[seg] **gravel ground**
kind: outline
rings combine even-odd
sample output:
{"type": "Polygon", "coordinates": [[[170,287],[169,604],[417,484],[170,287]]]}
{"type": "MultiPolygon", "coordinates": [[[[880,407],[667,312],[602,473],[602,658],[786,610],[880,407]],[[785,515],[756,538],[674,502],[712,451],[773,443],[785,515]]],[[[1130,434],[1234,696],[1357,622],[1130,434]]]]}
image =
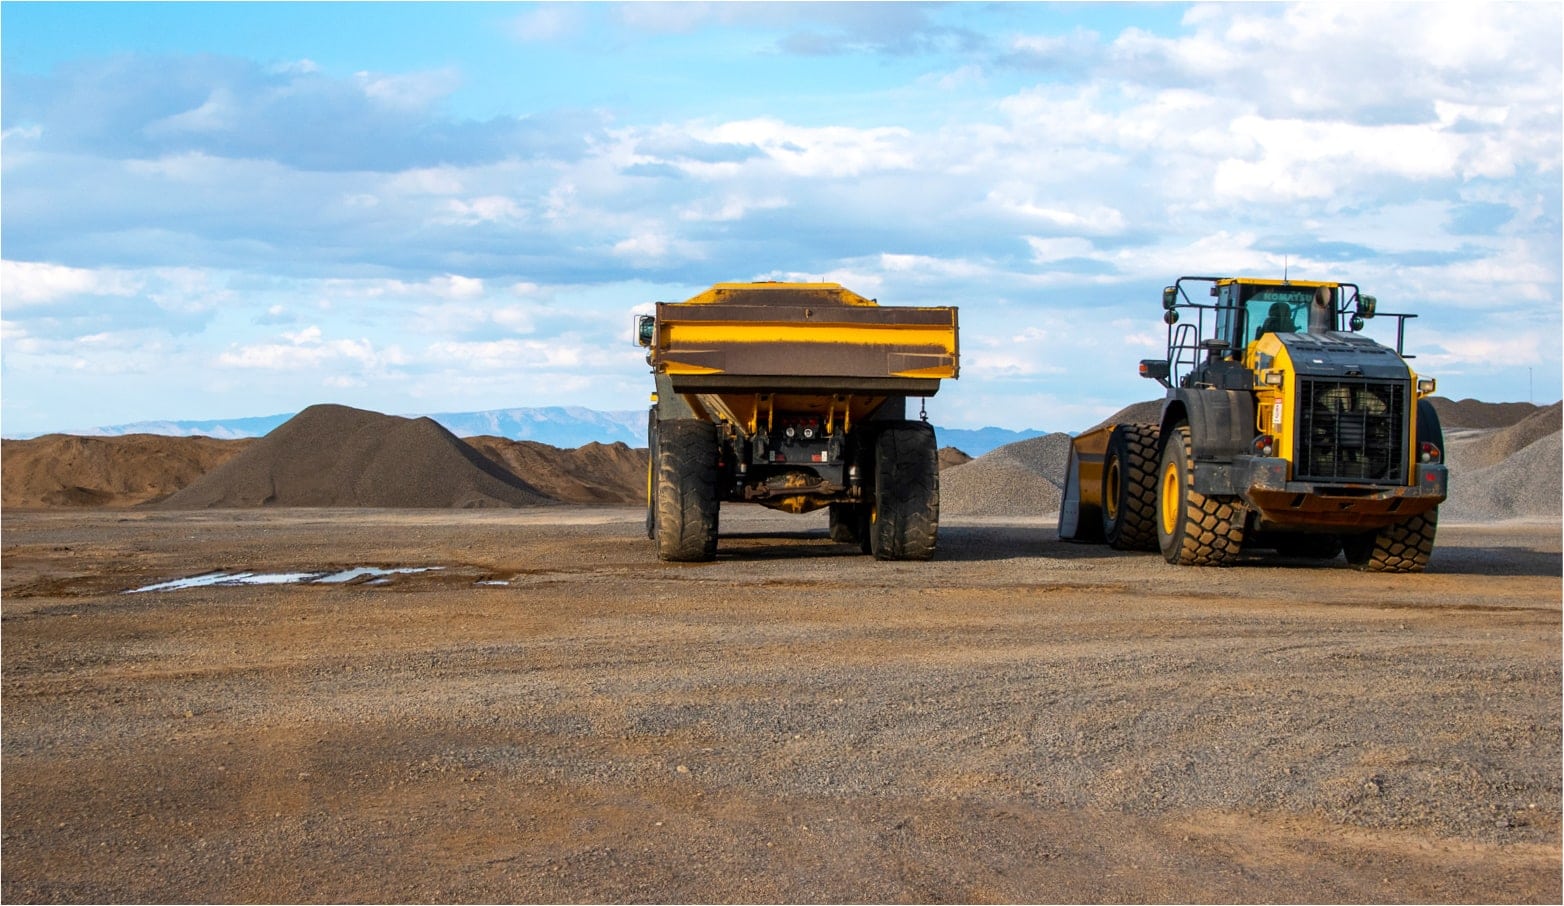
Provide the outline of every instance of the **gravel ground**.
{"type": "Polygon", "coordinates": [[[937,561],[880,564],[826,538],[823,519],[727,508],[718,562],[685,566],[655,561],[635,510],[558,508],[520,511],[266,510],[6,513],[3,567],[3,897],[8,901],[1063,901],[1558,902],[1560,898],[1560,538],[1557,524],[1441,526],[1441,545],[1428,574],[1371,577],[1334,565],[1268,560],[1220,570],[1170,568],[1157,557],[1056,542],[1051,519],[945,520],[937,561]],[[272,585],[123,594],[126,589],[213,570],[322,570],[361,566],[444,568],[344,586],[272,585]]]}

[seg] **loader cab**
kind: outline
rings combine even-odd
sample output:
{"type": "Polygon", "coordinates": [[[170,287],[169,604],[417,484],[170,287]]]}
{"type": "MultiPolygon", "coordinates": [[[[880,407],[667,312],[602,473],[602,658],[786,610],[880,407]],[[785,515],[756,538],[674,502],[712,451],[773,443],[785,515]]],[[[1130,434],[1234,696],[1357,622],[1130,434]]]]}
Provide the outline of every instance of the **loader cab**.
{"type": "Polygon", "coordinates": [[[1234,309],[1239,317],[1236,348],[1243,349],[1269,333],[1318,333],[1335,329],[1335,287],[1323,286],[1254,285],[1239,283],[1229,287],[1235,297],[1234,309]]]}
{"type": "Polygon", "coordinates": [[[1302,333],[1321,334],[1342,330],[1360,331],[1366,318],[1374,315],[1374,298],[1360,297],[1356,286],[1348,283],[1300,282],[1228,277],[1183,277],[1163,291],[1163,305],[1169,330],[1168,359],[1142,361],[1141,373],[1171,387],[1204,385],[1236,389],[1249,377],[1242,365],[1249,347],[1268,334],[1302,333]]]}

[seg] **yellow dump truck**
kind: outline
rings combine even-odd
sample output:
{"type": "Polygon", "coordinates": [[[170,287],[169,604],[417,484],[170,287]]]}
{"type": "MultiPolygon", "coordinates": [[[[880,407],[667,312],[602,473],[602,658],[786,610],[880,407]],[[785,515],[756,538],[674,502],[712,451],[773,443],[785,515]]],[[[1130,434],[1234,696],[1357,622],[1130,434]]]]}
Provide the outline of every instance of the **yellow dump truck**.
{"type": "Polygon", "coordinates": [[[1287,555],[1328,559],[1342,554],[1359,569],[1393,572],[1421,571],[1429,561],[1447,481],[1441,424],[1429,400],[1436,382],[1413,371],[1402,350],[1407,314],[1378,313],[1397,321],[1394,349],[1359,334],[1378,305],[1354,284],[1224,277],[1181,277],[1163,292],[1164,321],[1168,324],[1167,359],[1141,361],[1140,372],[1167,388],[1160,421],[1149,424],[1112,424],[1076,437],[1069,461],[1058,533],[1066,540],[1103,541],[1120,550],[1159,550],[1171,564],[1228,565],[1246,548],[1272,549],[1287,555]],[[1209,301],[1191,298],[1189,287],[1207,288],[1209,301]]]}
{"type": "Polygon", "coordinates": [[[719,506],[725,502],[750,502],[796,514],[828,506],[831,538],[854,544],[881,560],[928,559],[936,551],[938,519],[937,443],[931,424],[907,418],[907,398],[934,396],[942,380],[958,377],[959,357],[956,307],[886,307],[833,283],[723,283],[682,302],[657,302],[654,315],[638,315],[634,331],[656,379],[650,416],[647,531],[663,560],[698,561],[715,557],[719,506]]]}

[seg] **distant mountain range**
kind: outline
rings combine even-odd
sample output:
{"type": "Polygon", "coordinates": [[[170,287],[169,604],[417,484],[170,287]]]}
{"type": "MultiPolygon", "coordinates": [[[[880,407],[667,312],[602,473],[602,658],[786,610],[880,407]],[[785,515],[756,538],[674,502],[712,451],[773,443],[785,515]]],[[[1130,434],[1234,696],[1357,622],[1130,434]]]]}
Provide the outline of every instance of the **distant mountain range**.
{"type": "MultiPolygon", "coordinates": [[[[634,448],[646,445],[646,409],[604,411],[578,407],[541,407],[450,413],[430,413],[429,417],[459,437],[492,436],[532,441],[568,449],[594,442],[605,443],[621,442],[634,448]]],[[[149,434],[169,436],[206,436],[222,439],[262,437],[293,417],[295,412],[268,416],[209,420],[149,421],[63,432],[89,436],[118,436],[130,434],[149,434]]],[[[939,445],[957,447],[970,456],[979,456],[1005,444],[1040,436],[1046,432],[987,427],[979,429],[937,428],[939,445]]]]}

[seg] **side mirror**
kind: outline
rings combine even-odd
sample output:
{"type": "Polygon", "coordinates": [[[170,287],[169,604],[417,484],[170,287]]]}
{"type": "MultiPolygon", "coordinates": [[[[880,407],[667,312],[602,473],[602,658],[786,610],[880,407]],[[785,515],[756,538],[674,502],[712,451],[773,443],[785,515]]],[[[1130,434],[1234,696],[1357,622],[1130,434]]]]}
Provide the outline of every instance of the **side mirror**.
{"type": "Polygon", "coordinates": [[[634,319],[633,331],[636,344],[643,347],[650,347],[655,334],[655,317],[650,315],[637,315],[634,319]]]}
{"type": "Polygon", "coordinates": [[[1164,287],[1162,301],[1163,309],[1171,311],[1177,304],[1177,298],[1178,292],[1175,286],[1164,287]]]}
{"type": "Polygon", "coordinates": [[[1349,327],[1352,332],[1358,332],[1364,329],[1366,323],[1364,317],[1355,313],[1349,320],[1349,327]]]}
{"type": "Polygon", "coordinates": [[[1173,309],[1169,309],[1165,311],[1163,318],[1166,324],[1171,325],[1176,324],[1179,320],[1179,315],[1177,311],[1173,309]]]}
{"type": "Polygon", "coordinates": [[[1370,295],[1359,295],[1358,300],[1356,314],[1366,319],[1374,317],[1377,305],[1377,297],[1370,295]]]}

